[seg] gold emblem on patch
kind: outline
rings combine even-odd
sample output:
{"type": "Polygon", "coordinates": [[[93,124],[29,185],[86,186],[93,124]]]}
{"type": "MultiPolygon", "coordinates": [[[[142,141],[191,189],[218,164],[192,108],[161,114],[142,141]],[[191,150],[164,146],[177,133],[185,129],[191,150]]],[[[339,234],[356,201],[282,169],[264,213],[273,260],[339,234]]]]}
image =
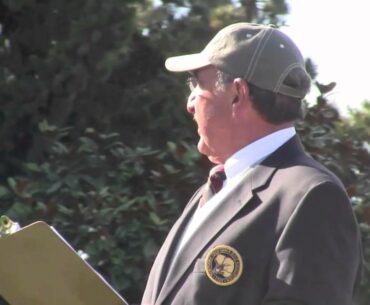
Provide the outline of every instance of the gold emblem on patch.
{"type": "Polygon", "coordinates": [[[205,264],[205,270],[207,275],[211,281],[218,285],[222,286],[226,286],[234,284],[240,277],[242,273],[243,269],[243,264],[242,259],[240,255],[237,250],[229,246],[223,245],[219,245],[214,248],[210,251],[206,257],[205,264]]]}

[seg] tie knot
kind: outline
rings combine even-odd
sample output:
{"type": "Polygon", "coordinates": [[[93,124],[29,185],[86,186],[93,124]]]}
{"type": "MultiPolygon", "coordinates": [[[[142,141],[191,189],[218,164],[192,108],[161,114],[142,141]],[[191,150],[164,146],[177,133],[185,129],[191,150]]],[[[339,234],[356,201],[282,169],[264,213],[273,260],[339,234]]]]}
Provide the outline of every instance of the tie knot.
{"type": "Polygon", "coordinates": [[[224,165],[220,164],[212,168],[209,174],[209,181],[213,192],[216,193],[222,189],[223,183],[226,178],[225,172],[224,169],[224,165]]]}

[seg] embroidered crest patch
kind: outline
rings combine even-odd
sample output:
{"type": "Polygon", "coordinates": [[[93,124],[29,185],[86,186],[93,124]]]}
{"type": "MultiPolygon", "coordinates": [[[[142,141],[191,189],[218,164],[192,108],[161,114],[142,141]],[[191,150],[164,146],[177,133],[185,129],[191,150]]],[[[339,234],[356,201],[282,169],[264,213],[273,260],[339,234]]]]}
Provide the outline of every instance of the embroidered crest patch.
{"type": "Polygon", "coordinates": [[[223,245],[219,245],[212,249],[207,255],[205,261],[205,270],[208,277],[212,282],[218,285],[222,286],[226,286],[234,284],[240,277],[242,273],[243,269],[243,262],[241,257],[237,250],[229,246],[223,245]]]}

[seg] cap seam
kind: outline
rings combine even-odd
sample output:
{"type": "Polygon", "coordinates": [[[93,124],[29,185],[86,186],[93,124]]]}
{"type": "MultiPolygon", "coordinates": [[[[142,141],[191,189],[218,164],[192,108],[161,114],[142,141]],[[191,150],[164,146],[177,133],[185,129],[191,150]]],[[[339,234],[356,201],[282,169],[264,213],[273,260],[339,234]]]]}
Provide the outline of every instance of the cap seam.
{"type": "Polygon", "coordinates": [[[254,72],[256,68],[258,60],[268,40],[272,33],[272,29],[267,28],[263,33],[263,36],[261,40],[259,41],[255,51],[251,59],[251,66],[248,70],[244,77],[246,80],[250,81],[250,76],[253,75],[254,72]],[[257,57],[256,61],[255,58],[255,57],[257,57]]]}
{"type": "Polygon", "coordinates": [[[297,67],[301,67],[301,64],[297,63],[292,63],[282,72],[275,86],[273,91],[275,92],[279,92],[278,88],[281,87],[282,83],[288,74],[293,68],[297,67]]]}

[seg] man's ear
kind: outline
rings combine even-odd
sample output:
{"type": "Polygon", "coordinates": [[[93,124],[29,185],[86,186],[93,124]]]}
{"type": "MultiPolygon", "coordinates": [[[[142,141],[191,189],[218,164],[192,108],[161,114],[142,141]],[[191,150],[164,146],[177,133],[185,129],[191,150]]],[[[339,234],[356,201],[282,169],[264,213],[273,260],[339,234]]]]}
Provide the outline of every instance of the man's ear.
{"type": "Polygon", "coordinates": [[[249,89],[248,85],[244,80],[240,78],[236,78],[233,82],[234,87],[235,95],[232,101],[232,103],[233,105],[239,102],[243,101],[247,98],[249,98],[249,89]]]}

